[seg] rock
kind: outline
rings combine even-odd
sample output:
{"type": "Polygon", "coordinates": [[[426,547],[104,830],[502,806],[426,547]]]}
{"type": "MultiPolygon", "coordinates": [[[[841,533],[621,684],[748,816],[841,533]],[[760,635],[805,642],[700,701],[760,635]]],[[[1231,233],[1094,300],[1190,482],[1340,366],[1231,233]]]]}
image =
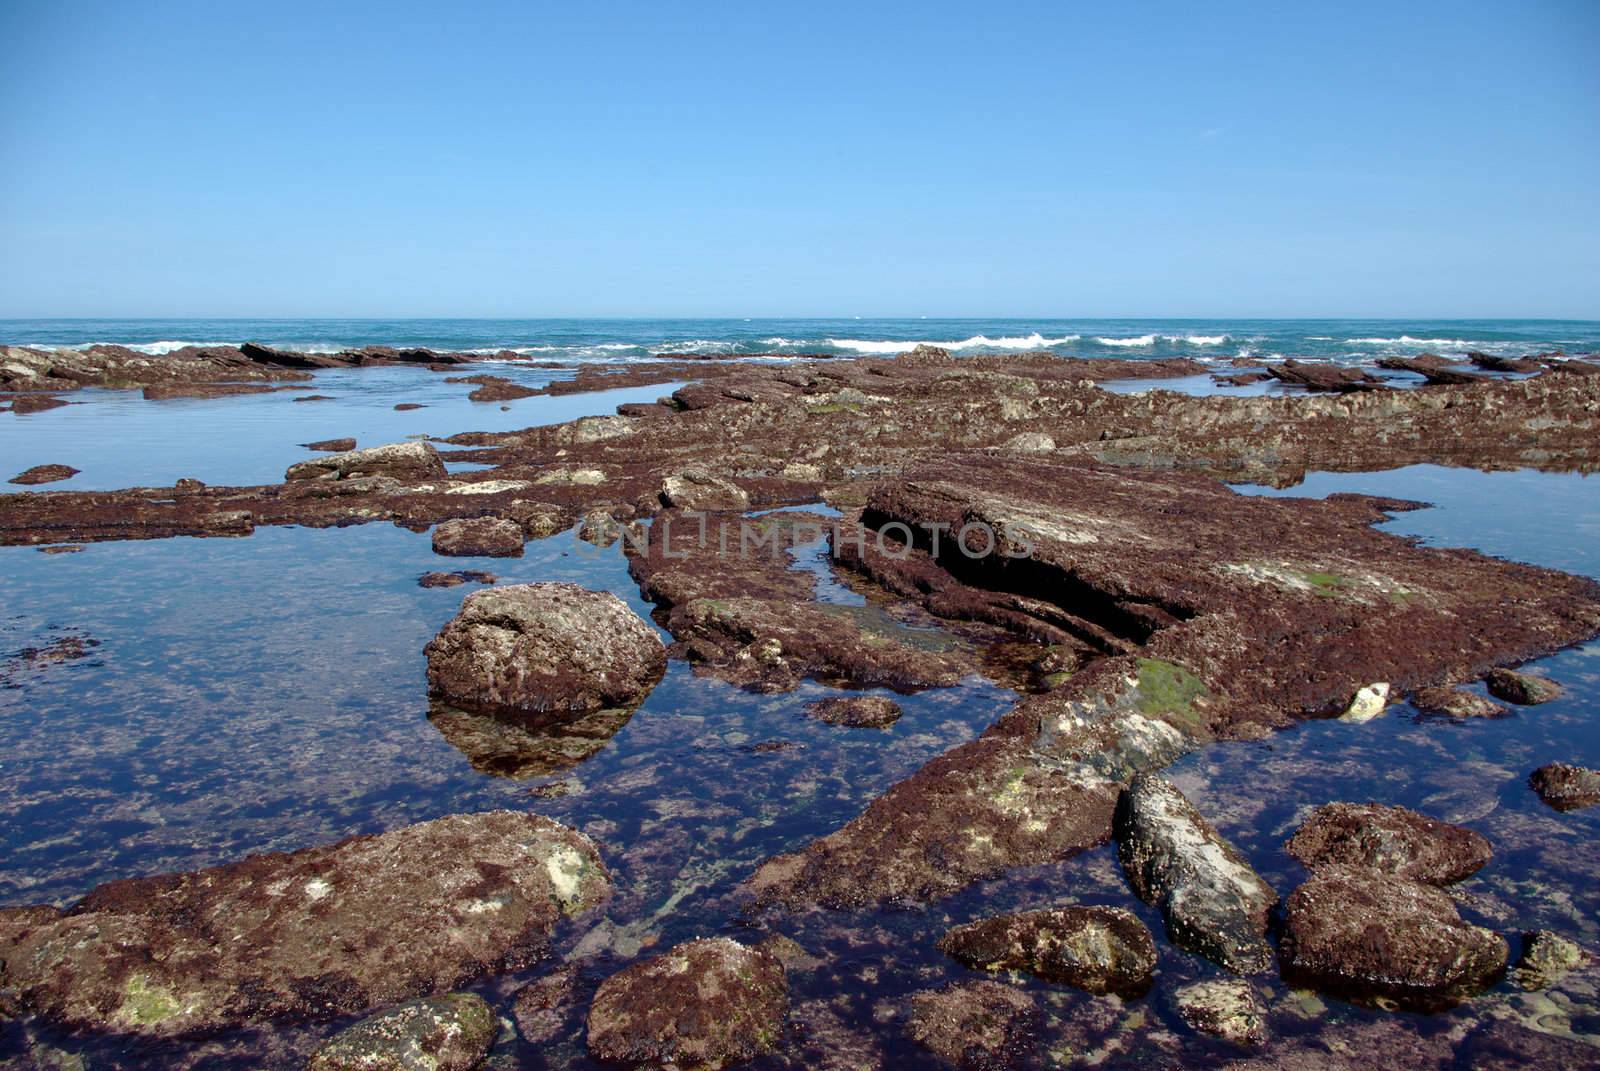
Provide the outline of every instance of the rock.
{"type": "Polygon", "coordinates": [[[1402,878],[1437,885],[1450,884],[1471,875],[1489,861],[1493,852],[1487,839],[1471,829],[1439,821],[1405,808],[1377,804],[1331,803],[1317,808],[1286,845],[1288,852],[1312,870],[1331,865],[1372,868],[1402,878]]]}
{"type": "Polygon", "coordinates": [[[1285,977],[1292,985],[1307,985],[1349,997],[1387,997],[1409,1007],[1427,1008],[1446,1006],[1483,990],[1503,972],[1509,951],[1504,940],[1490,931],[1463,921],[1449,895],[1432,886],[1365,868],[1330,866],[1319,869],[1288,897],[1280,952],[1285,977]]]}
{"type": "Polygon", "coordinates": [[[11,400],[11,411],[17,415],[22,415],[46,411],[71,404],[61,399],[44,395],[23,394],[14,396],[11,400]]]}
{"type": "Polygon", "coordinates": [[[497,1033],[497,1020],[487,1003],[479,996],[459,993],[410,1001],[356,1023],[328,1040],[313,1053],[305,1071],[470,1071],[484,1060],[497,1033]]]}
{"type": "Polygon", "coordinates": [[[1411,703],[1424,716],[1459,719],[1504,717],[1511,712],[1507,708],[1487,698],[1459,688],[1443,686],[1421,689],[1412,695],[1411,703]]]}
{"type": "Polygon", "coordinates": [[[1468,351],[1467,356],[1472,363],[1483,370],[1506,373],[1528,373],[1540,371],[1543,366],[1539,360],[1529,357],[1513,358],[1491,355],[1477,351],[1468,351]]]}
{"type": "Polygon", "coordinates": [[[608,510],[598,509],[587,513],[580,519],[576,534],[579,539],[599,547],[611,547],[621,535],[622,526],[608,510]]]}
{"type": "Polygon", "coordinates": [[[1182,987],[1175,994],[1175,1003],[1181,1017],[1192,1029],[1243,1046],[1259,1045],[1266,1037],[1266,1011],[1252,985],[1241,979],[1223,979],[1197,983],[1182,987]]]}
{"type": "Polygon", "coordinates": [[[333,396],[329,396],[320,394],[307,394],[303,395],[298,395],[290,400],[297,403],[304,402],[318,402],[330,400],[334,400],[333,396]]]}
{"type": "Polygon", "coordinates": [[[336,438],[301,444],[303,448],[316,451],[329,452],[347,452],[354,451],[358,441],[352,437],[344,438],[336,438]]]}
{"type": "Polygon", "coordinates": [[[405,481],[443,479],[447,476],[444,462],[431,443],[412,441],[348,451],[305,461],[290,466],[285,475],[285,481],[316,479],[346,480],[360,477],[383,476],[405,481]]]}
{"type": "Polygon", "coordinates": [[[991,981],[952,984],[937,990],[927,990],[913,994],[906,1026],[907,1036],[942,1059],[961,1068],[986,1069],[1008,1067],[1024,1063],[1040,1018],[1038,1006],[1031,996],[1015,987],[991,981]]]}
{"type": "Polygon", "coordinates": [[[498,579],[493,573],[471,570],[463,570],[454,572],[427,572],[417,579],[419,586],[425,588],[447,588],[469,583],[494,584],[498,579]]]}
{"type": "Polygon", "coordinates": [[[537,1045],[551,1041],[558,1037],[571,1018],[578,998],[579,971],[576,966],[569,964],[558,968],[523,987],[516,995],[513,1006],[513,1016],[522,1035],[529,1042],[537,1045]]]}
{"type": "Polygon", "coordinates": [[[1273,378],[1314,391],[1344,392],[1383,389],[1383,384],[1378,378],[1359,369],[1334,364],[1308,363],[1290,359],[1278,365],[1269,365],[1265,371],[1273,378]]]}
{"type": "Polygon", "coordinates": [[[1559,811],[1570,811],[1590,806],[1600,801],[1600,771],[1560,762],[1553,762],[1536,770],[1529,778],[1529,784],[1545,803],[1559,811]]]}
{"type": "Polygon", "coordinates": [[[427,407],[420,403],[398,403],[393,407],[394,411],[403,412],[418,410],[427,407]]]}
{"type": "Polygon", "coordinates": [[[547,538],[567,528],[572,523],[569,514],[558,505],[520,500],[512,501],[504,511],[506,516],[518,522],[529,539],[547,538]]]}
{"type": "Polygon", "coordinates": [[[181,494],[196,494],[204,490],[206,485],[198,479],[185,477],[174,482],[174,492],[181,494]]]}
{"type": "Polygon", "coordinates": [[[831,725],[859,728],[887,728],[900,718],[902,711],[896,702],[884,696],[844,696],[824,698],[808,704],[805,711],[807,715],[831,725]]]}
{"type": "Polygon", "coordinates": [[[1014,453],[1024,453],[1029,454],[1048,453],[1056,449],[1055,440],[1047,434],[1040,432],[1024,432],[1012,437],[1003,444],[1000,449],[1014,453]]]}
{"type": "Polygon", "coordinates": [[[459,707],[483,713],[538,714],[549,712],[579,713],[637,705],[665,671],[665,649],[652,628],[613,594],[589,591],[568,583],[535,583],[484,589],[467,595],[456,617],[426,646],[430,691],[459,707]]]}
{"type": "Polygon", "coordinates": [[[1390,690],[1390,685],[1381,681],[1364,687],[1358,690],[1339,720],[1364,724],[1383,714],[1386,707],[1390,690]]]}
{"type": "Polygon", "coordinates": [[[545,391],[520,385],[507,378],[493,375],[476,375],[464,377],[451,377],[445,382],[477,384],[477,388],[468,395],[469,400],[476,402],[501,402],[514,400],[541,394],[545,391]]]}
{"type": "Polygon", "coordinates": [[[1267,916],[1278,897],[1235,849],[1226,842],[1170,782],[1148,772],[1135,777],[1119,801],[1115,822],[1119,858],[1131,888],[1140,898],[1161,908],[1172,942],[1240,974],[1265,970],[1272,956],[1266,942],[1267,916]]]}
{"type": "Polygon", "coordinates": [[[587,1019],[588,1047],[595,1059],[638,1067],[670,1066],[687,1071],[716,1071],[771,1051],[780,1036],[788,1009],[787,983],[782,965],[769,954],[724,937],[682,943],[663,955],[631,965],[604,981],[597,991],[587,1019]]]}
{"type": "Polygon", "coordinates": [[[432,537],[432,548],[435,554],[446,556],[522,557],[524,551],[524,532],[518,522],[495,516],[442,521],[435,528],[432,537]]]}
{"type": "Polygon", "coordinates": [[[658,495],[664,505],[682,510],[702,512],[747,510],[750,506],[748,494],[731,482],[699,469],[689,469],[663,479],[658,495]]]}
{"type": "Polygon", "coordinates": [[[1588,957],[1581,947],[1575,943],[1547,930],[1524,933],[1522,951],[1513,970],[1513,979],[1520,988],[1530,991],[1544,989],[1553,985],[1568,973],[1584,964],[1588,957]]]}
{"type": "Polygon", "coordinates": [[[1273,378],[1269,373],[1256,371],[1258,372],[1247,372],[1225,375],[1213,375],[1213,381],[1217,384],[1223,386],[1243,387],[1266,381],[1273,378]]]}
{"type": "Polygon", "coordinates": [[[1496,669],[1487,674],[1486,683],[1489,691],[1495,697],[1517,705],[1538,705],[1555,699],[1563,695],[1563,688],[1557,683],[1545,678],[1504,669],[1496,669]]]}
{"type": "Polygon", "coordinates": [[[1156,947],[1147,927],[1132,912],[1116,907],[1067,907],[995,916],[956,927],[940,938],[940,949],[971,968],[989,970],[1022,970],[1051,983],[1064,983],[1095,994],[1114,993],[1127,997],[1139,996],[1149,989],[1156,960],[1156,947]]]}
{"type": "Polygon", "coordinates": [[[1534,1029],[1506,1019],[1495,1019],[1469,1037],[1457,1050],[1456,1060],[1447,1067],[1484,1071],[1593,1071],[1600,1066],[1600,1053],[1590,1040],[1544,1032],[1542,1028],[1534,1029]]]}
{"type": "Polygon", "coordinates": [[[95,890],[64,914],[47,907],[0,910],[0,1004],[8,999],[67,1027],[156,1036],[186,1035],[279,1017],[316,1018],[355,1014],[424,994],[450,992],[485,974],[525,968],[545,956],[556,925],[605,901],[612,886],[595,844],[579,833],[538,815],[499,811],[459,815],[298,852],[264,854],[206,870],[113,882],[95,890]]]}
{"type": "Polygon", "coordinates": [[[1454,366],[1461,363],[1433,354],[1421,354],[1413,358],[1389,357],[1379,359],[1376,363],[1382,368],[1412,372],[1423,377],[1427,385],[1468,385],[1488,382],[1488,377],[1460,370],[1454,366]]]}
{"type": "Polygon", "coordinates": [[[29,468],[8,481],[13,484],[22,485],[36,485],[67,480],[81,471],[73,467],[59,464],[45,464],[29,468]]]}
{"type": "Polygon", "coordinates": [[[311,369],[337,367],[345,363],[329,355],[315,354],[284,350],[262,344],[247,341],[240,346],[239,350],[245,358],[256,364],[297,369],[311,369]]]}

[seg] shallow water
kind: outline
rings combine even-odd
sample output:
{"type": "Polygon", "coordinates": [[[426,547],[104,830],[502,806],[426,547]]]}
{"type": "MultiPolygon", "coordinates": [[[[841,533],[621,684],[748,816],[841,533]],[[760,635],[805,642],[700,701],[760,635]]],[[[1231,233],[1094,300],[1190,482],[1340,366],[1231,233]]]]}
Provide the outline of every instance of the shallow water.
{"type": "MultiPolygon", "coordinates": [[[[0,653],[75,633],[99,642],[83,659],[21,672],[0,696],[0,904],[67,903],[104,880],[222,863],[254,850],[298,848],[456,812],[508,806],[546,813],[597,837],[618,882],[604,921],[582,942],[603,973],[642,952],[713,932],[749,937],[731,893],[761,859],[839,827],[893,782],[979,732],[1009,707],[1015,694],[982,678],[898,700],[906,713],[889,731],[836,729],[801,716],[804,704],[833,690],[814,683],[778,697],[747,694],[674,663],[642,707],[599,744],[561,741],[513,778],[496,748],[527,745],[428,706],[421,648],[473,588],[419,589],[415,579],[427,570],[486,569],[506,582],[565,579],[615,593],[648,617],[618,547],[602,552],[565,534],[530,543],[522,559],[438,559],[425,535],[379,524],[343,529],[263,528],[250,537],[96,544],[68,556],[0,547],[0,653]]],[[[1403,804],[1483,831],[1497,848],[1493,862],[1458,888],[1466,914],[1506,935],[1543,926],[1593,946],[1600,940],[1600,809],[1557,815],[1526,789],[1526,773],[1555,757],[1600,766],[1600,643],[1560,653],[1536,666],[1568,686],[1563,699],[1500,719],[1459,724],[1417,720],[1403,703],[1368,726],[1314,721],[1257,742],[1219,744],[1180,761],[1169,773],[1284,896],[1304,874],[1280,847],[1308,808],[1338,798],[1403,804]]],[[[1077,901],[1131,906],[1161,935],[1160,917],[1129,895],[1111,849],[977,885],[924,911],[823,912],[779,922],[815,960],[791,970],[795,1045],[753,1067],[820,1066],[817,1046],[842,1059],[859,1047],[902,1067],[923,1061],[903,1038],[899,1007],[907,991],[975,977],[933,948],[947,926],[996,911],[1077,901]]],[[[421,416],[431,434],[532,424],[611,410],[618,393],[475,407],[433,374],[399,369],[349,373],[334,402],[290,404],[282,394],[187,403],[91,402],[75,409],[138,443],[125,463],[100,434],[98,487],[197,475],[209,482],[270,480],[303,454],[294,443],[347,433],[374,444],[421,416]],[[206,443],[224,428],[235,445],[216,457],[206,443]],[[395,400],[429,400],[430,409],[394,414],[395,400]]],[[[1245,492],[1310,496],[1351,490],[1437,503],[1384,523],[1386,530],[1600,577],[1600,478],[1526,472],[1488,473],[1420,466],[1380,474],[1313,475],[1299,488],[1245,492]]],[[[1015,978],[1047,1007],[1031,1062],[1040,1066],[1091,1057],[1106,1066],[1221,1062],[1231,1051],[1182,1027],[1167,996],[1176,983],[1216,972],[1158,938],[1161,976],[1149,997],[1122,1003],[1015,978]]],[[[1431,1019],[1442,1027],[1497,1009],[1600,1039],[1592,974],[1536,1001],[1505,986],[1472,1006],[1431,1019]]],[[[1387,1014],[1291,992],[1266,978],[1276,1035],[1335,1030],[1387,1014]]],[[[497,1066],[588,1067],[579,1023],[567,1039],[537,1051],[508,1034],[496,1047],[497,1066]]],[[[798,549],[794,566],[816,578],[818,599],[868,614],[881,609],[831,572],[820,545],[798,549]]],[[[179,1050],[66,1040],[110,1066],[162,1066],[179,1050]]],[[[221,1064],[253,1065],[259,1038],[212,1043],[221,1064]]],[[[273,1030],[285,1067],[322,1028],[273,1030]]],[[[481,986],[503,1011],[520,976],[481,986]]],[[[12,420],[0,449],[31,448],[12,420]]]]}

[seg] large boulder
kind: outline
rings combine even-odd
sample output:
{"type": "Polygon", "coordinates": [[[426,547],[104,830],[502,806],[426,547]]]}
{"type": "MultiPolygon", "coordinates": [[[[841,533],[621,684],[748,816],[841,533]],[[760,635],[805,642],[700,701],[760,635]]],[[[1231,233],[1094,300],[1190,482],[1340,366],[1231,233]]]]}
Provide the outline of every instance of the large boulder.
{"type": "Polygon", "coordinates": [[[1539,705],[1553,700],[1563,695],[1563,688],[1556,682],[1536,675],[1520,673],[1504,668],[1491,671],[1485,679],[1488,689],[1492,695],[1507,702],[1519,705],[1539,705]]]}
{"type": "Polygon", "coordinates": [[[1386,997],[1408,1006],[1427,1008],[1447,1005],[1487,988],[1504,970],[1509,952],[1505,941],[1492,932],[1462,920],[1450,896],[1436,887],[1365,868],[1325,866],[1289,895],[1280,952],[1285,977],[1293,984],[1314,986],[1346,997],[1386,997]]]}
{"type": "Polygon", "coordinates": [[[1133,913],[1117,907],[1078,907],[1074,906],[991,917],[953,928],[939,941],[939,948],[967,966],[987,970],[1023,970],[1049,982],[1068,984],[1089,992],[1136,996],[1149,989],[1156,960],[1156,947],[1147,927],[1133,913]]]}
{"type": "Polygon", "coordinates": [[[531,715],[550,712],[572,714],[637,705],[664,673],[665,648],[652,628],[613,594],[590,591],[573,584],[553,582],[505,586],[473,592],[464,599],[459,612],[426,646],[430,691],[456,706],[484,713],[531,715]]]}
{"type": "Polygon", "coordinates": [[[348,451],[311,459],[290,466],[285,473],[285,481],[317,479],[343,480],[371,476],[384,476],[405,481],[443,479],[447,476],[445,465],[437,451],[429,442],[411,441],[348,451]]]}
{"type": "Polygon", "coordinates": [[[445,520],[437,525],[432,536],[432,548],[434,553],[446,556],[520,557],[524,552],[524,531],[515,520],[494,517],[445,520]]]}
{"type": "Polygon", "coordinates": [[[370,1017],[338,1033],[316,1050],[306,1065],[306,1071],[470,1071],[484,1060],[496,1035],[498,1023],[490,1007],[481,997],[471,994],[449,994],[441,997],[413,1000],[370,1017]]]}
{"type": "Polygon", "coordinates": [[[208,1031],[276,1017],[317,1018],[354,1014],[422,995],[449,992],[485,974],[524,968],[547,954],[552,932],[562,920],[598,905],[610,894],[610,879],[593,842],[553,820],[530,814],[497,811],[458,815],[299,852],[265,854],[201,871],[114,882],[99,888],[67,911],[27,907],[0,912],[0,1005],[12,1003],[70,1027],[166,1037],[208,1031]]]}
{"type": "Polygon", "coordinates": [[[1493,852],[1487,839],[1471,829],[1439,821],[1402,807],[1337,802],[1317,808],[1286,845],[1288,852],[1312,870],[1327,865],[1369,867],[1403,878],[1438,885],[1450,884],[1471,875],[1488,862],[1493,852]]]}
{"type": "Polygon", "coordinates": [[[589,1050],[597,1059],[637,1067],[671,1066],[684,1071],[716,1071],[763,1054],[775,1046],[788,1012],[787,982],[782,964],[765,949],[747,947],[726,937],[684,942],[662,955],[629,966],[600,984],[590,1008],[587,1025],[589,1050]]]}
{"type": "Polygon", "coordinates": [[[1234,848],[1221,837],[1174,785],[1155,774],[1137,775],[1119,801],[1114,823],[1120,861],[1131,888],[1140,898],[1161,908],[1172,942],[1238,973],[1252,973],[1266,969],[1272,956],[1265,940],[1268,914],[1278,897],[1234,848]]]}

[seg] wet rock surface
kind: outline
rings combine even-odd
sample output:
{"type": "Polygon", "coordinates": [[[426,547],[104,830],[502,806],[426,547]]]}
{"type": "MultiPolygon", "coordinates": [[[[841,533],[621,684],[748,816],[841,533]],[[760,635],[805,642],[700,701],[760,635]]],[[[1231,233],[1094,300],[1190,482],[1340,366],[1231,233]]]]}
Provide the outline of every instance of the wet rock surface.
{"type": "Polygon", "coordinates": [[[787,983],[782,965],[765,950],[747,947],[727,938],[712,938],[680,944],[665,954],[627,967],[600,984],[590,1007],[587,1026],[589,1050],[599,1060],[634,1067],[669,1066],[710,1071],[736,1065],[770,1050],[779,1039],[788,1009],[787,983]]]}
{"type": "Polygon", "coordinates": [[[285,475],[286,481],[318,479],[349,480],[364,477],[386,477],[398,480],[425,479],[443,479],[447,475],[443,461],[434,447],[426,442],[405,442],[349,451],[312,459],[290,466],[285,475]]]}
{"type": "Polygon", "coordinates": [[[32,467],[11,478],[8,483],[29,486],[64,481],[79,473],[78,469],[63,464],[46,464],[32,467]]]}
{"type": "Polygon", "coordinates": [[[1529,776],[1529,784],[1545,803],[1559,811],[1579,810],[1600,802],[1600,771],[1561,762],[1553,762],[1537,769],[1529,776]]]}
{"type": "Polygon", "coordinates": [[[441,997],[411,1001],[368,1018],[337,1034],[313,1054],[305,1071],[471,1071],[487,1056],[498,1026],[495,1016],[483,998],[469,994],[451,994],[441,997]]]}
{"type": "Polygon", "coordinates": [[[901,717],[901,707],[891,699],[881,696],[852,696],[848,697],[831,697],[815,701],[807,705],[805,714],[827,724],[855,728],[887,728],[901,717]]]}
{"type": "Polygon", "coordinates": [[[905,1032],[914,1042],[955,1067],[985,1071],[1015,1066],[1030,1048],[1040,1015],[1035,999],[1020,989],[997,982],[954,983],[941,989],[918,992],[911,997],[905,1032]]]}
{"type": "Polygon", "coordinates": [[[1564,693],[1559,683],[1540,677],[1501,668],[1490,672],[1486,678],[1487,687],[1492,695],[1507,702],[1519,705],[1538,705],[1554,700],[1564,693]]]}
{"type": "Polygon", "coordinates": [[[665,650],[652,629],[613,594],[590,591],[566,582],[500,586],[468,594],[459,612],[426,647],[431,692],[466,710],[505,715],[577,714],[634,705],[652,688],[665,669],[665,650]]]}
{"type": "Polygon", "coordinates": [[[1241,979],[1225,979],[1196,983],[1181,988],[1173,995],[1176,1007],[1184,1022],[1194,1029],[1241,1046],[1255,1046],[1263,1042],[1267,1037],[1266,1010],[1252,985],[1241,979]]]}
{"type": "Polygon", "coordinates": [[[1312,870],[1329,865],[1372,868],[1399,877],[1441,886],[1459,881],[1480,869],[1492,856],[1492,848],[1486,838],[1471,829],[1446,823],[1404,808],[1375,804],[1331,803],[1317,808],[1287,843],[1288,852],[1312,870]]]}
{"type": "Polygon", "coordinates": [[[1116,820],[1118,855],[1131,888],[1140,898],[1161,908],[1170,937],[1177,946],[1204,956],[1235,972],[1255,974],[1271,963],[1271,951],[1265,939],[1269,912],[1278,898],[1236,850],[1226,842],[1171,783],[1150,773],[1136,776],[1119,802],[1116,820]]]}
{"type": "Polygon", "coordinates": [[[519,557],[523,555],[525,539],[522,527],[513,520],[495,517],[479,517],[443,521],[435,528],[432,538],[433,549],[436,554],[459,557],[519,557]]]}
{"type": "Polygon", "coordinates": [[[469,583],[494,584],[498,579],[493,573],[471,570],[463,570],[452,572],[428,572],[419,577],[418,586],[425,588],[445,588],[454,587],[469,583]]]}
{"type": "Polygon", "coordinates": [[[592,841],[546,818],[502,811],[456,816],[298,852],[257,856],[210,870],[121,881],[100,887],[68,910],[25,908],[0,911],[0,989],[14,1004],[71,1027],[159,1036],[191,1034],[277,1017],[316,1018],[360,1012],[417,995],[450,991],[484,974],[529,965],[545,955],[561,920],[596,906],[610,894],[610,879],[592,841]]]}
{"type": "Polygon", "coordinates": [[[1588,961],[1589,956],[1579,945],[1546,929],[1524,934],[1522,940],[1522,951],[1515,965],[1512,978],[1520,988],[1531,991],[1548,988],[1588,961]]]}
{"type": "Polygon", "coordinates": [[[1510,712],[1506,707],[1487,698],[1460,688],[1448,687],[1422,688],[1412,695],[1411,702],[1423,716],[1462,720],[1474,718],[1493,718],[1506,716],[1510,712]]]}
{"type": "Polygon", "coordinates": [[[1146,926],[1128,910],[1110,907],[1066,907],[995,916],[953,928],[940,939],[939,948],[967,966],[983,970],[1021,970],[1048,982],[1068,984],[1091,993],[1114,993],[1129,997],[1138,996],[1149,989],[1156,962],[1156,946],[1146,926]]]}
{"type": "Polygon", "coordinates": [[[354,451],[357,446],[357,440],[351,436],[343,438],[336,438],[301,444],[305,449],[324,452],[344,453],[354,451]]]}
{"type": "Polygon", "coordinates": [[[1468,997],[1492,984],[1505,969],[1508,953],[1505,941],[1492,932],[1462,920],[1451,897],[1434,887],[1365,868],[1331,866],[1320,869],[1290,895],[1286,907],[1280,953],[1285,977],[1296,984],[1309,984],[1336,994],[1356,998],[1386,997],[1409,1007],[1438,1008],[1468,997]]]}

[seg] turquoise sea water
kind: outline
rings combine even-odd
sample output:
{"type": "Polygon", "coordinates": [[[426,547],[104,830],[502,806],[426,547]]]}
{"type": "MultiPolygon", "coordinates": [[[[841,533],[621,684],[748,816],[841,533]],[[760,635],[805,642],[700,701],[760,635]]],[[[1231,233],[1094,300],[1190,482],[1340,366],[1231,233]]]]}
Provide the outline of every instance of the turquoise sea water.
{"type": "Polygon", "coordinates": [[[331,350],[366,344],[410,345],[457,350],[513,349],[533,360],[633,360],[673,351],[745,354],[778,350],[852,355],[899,352],[919,342],[935,343],[966,354],[1040,349],[1080,356],[1231,358],[1237,356],[1284,356],[1352,361],[1430,351],[1456,354],[1471,349],[1509,355],[1557,349],[1575,353],[1600,349],[1600,322],[1531,320],[906,319],[755,319],[274,319],[0,320],[0,343],[78,346],[111,341],[162,352],[189,343],[234,343],[250,340],[297,348],[331,350]]]}

